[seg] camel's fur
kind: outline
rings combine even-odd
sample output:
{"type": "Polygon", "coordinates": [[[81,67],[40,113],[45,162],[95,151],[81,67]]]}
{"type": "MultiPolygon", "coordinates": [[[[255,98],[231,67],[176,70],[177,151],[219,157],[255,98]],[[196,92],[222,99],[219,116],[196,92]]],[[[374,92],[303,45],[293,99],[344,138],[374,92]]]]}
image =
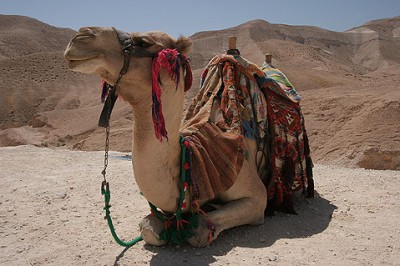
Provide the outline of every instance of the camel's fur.
{"type": "MultiPolygon", "coordinates": [[[[161,71],[161,78],[163,86],[162,99],[164,117],[169,140],[161,143],[155,136],[153,127],[151,111],[152,102],[151,97],[151,58],[142,58],[132,57],[128,72],[123,77],[118,87],[117,92],[124,100],[130,103],[133,109],[133,116],[132,159],[134,175],[138,185],[145,198],[163,211],[172,213],[176,211],[179,194],[177,183],[180,172],[180,159],[181,149],[179,143],[179,136],[184,98],[183,82],[180,82],[178,90],[165,71],[161,71]]],[[[219,209],[208,214],[208,218],[215,224],[216,233],[212,240],[216,238],[220,232],[226,229],[245,224],[262,224],[264,220],[264,212],[267,201],[267,192],[257,173],[254,155],[244,162],[235,184],[229,190],[218,196],[225,204],[219,209]]],[[[96,73],[108,83],[113,85],[123,64],[123,57],[116,33],[112,28],[89,27],[80,29],[77,35],[72,39],[65,52],[65,56],[72,70],[84,73],[96,73]]],[[[132,39],[139,38],[146,49],[152,52],[157,52],[165,48],[177,48],[180,53],[187,53],[192,45],[190,39],[183,37],[176,40],[161,32],[149,32],[145,33],[132,33],[132,39]]],[[[160,246],[165,242],[158,240],[158,234],[162,229],[162,224],[149,215],[141,224],[142,236],[147,243],[160,246]]],[[[204,246],[208,244],[209,233],[204,216],[194,237],[189,239],[189,243],[196,246],[204,246]]],[[[253,155],[256,151],[254,141],[246,140],[246,148],[253,155]]],[[[191,199],[187,192],[186,199],[191,199]]]]}

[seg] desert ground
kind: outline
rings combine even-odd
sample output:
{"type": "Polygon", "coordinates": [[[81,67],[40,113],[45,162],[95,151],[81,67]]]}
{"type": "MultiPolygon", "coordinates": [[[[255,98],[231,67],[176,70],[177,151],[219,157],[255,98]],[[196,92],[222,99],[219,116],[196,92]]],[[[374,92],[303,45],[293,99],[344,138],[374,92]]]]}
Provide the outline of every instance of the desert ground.
{"type": "MultiPolygon", "coordinates": [[[[103,218],[103,200],[100,190],[102,178],[103,152],[76,151],[29,146],[0,147],[1,157],[0,161],[2,186],[1,198],[0,265],[182,265],[396,265],[400,264],[400,191],[400,173],[396,171],[369,170],[344,168],[317,164],[314,169],[317,193],[314,199],[298,199],[295,204],[298,215],[278,214],[272,218],[267,217],[264,224],[259,226],[244,226],[225,231],[207,248],[193,248],[189,245],[156,247],[149,246],[142,241],[130,248],[123,248],[115,243],[103,218]]],[[[117,232],[122,238],[129,240],[139,235],[138,222],[149,213],[148,203],[140,194],[132,175],[131,164],[128,153],[111,152],[108,171],[111,193],[112,213],[117,232]]]]}

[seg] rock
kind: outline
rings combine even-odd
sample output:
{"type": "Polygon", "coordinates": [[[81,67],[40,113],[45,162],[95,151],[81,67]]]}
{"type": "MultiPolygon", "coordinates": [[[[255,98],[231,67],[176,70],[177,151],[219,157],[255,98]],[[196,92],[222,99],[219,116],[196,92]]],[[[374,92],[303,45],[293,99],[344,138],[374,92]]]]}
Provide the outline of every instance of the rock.
{"type": "Polygon", "coordinates": [[[400,151],[396,150],[383,150],[376,148],[371,148],[365,151],[362,158],[359,163],[359,166],[366,169],[389,170],[400,170],[400,151]]]}

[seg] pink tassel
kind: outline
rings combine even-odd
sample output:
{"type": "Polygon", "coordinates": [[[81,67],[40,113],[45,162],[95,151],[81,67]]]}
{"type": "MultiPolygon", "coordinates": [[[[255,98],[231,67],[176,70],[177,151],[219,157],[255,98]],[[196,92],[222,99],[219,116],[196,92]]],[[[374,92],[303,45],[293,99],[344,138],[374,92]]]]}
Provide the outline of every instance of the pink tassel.
{"type": "Polygon", "coordinates": [[[161,94],[162,93],[160,85],[159,76],[161,67],[164,67],[171,76],[171,79],[175,81],[176,87],[177,88],[179,84],[180,78],[180,70],[182,65],[185,73],[185,78],[184,91],[189,90],[192,84],[192,73],[190,65],[187,58],[183,55],[180,55],[176,49],[165,49],[160,51],[157,58],[154,58],[152,64],[152,114],[153,124],[155,132],[156,138],[162,142],[164,138],[168,141],[168,134],[165,126],[165,122],[162,111],[161,94]]]}
{"type": "Polygon", "coordinates": [[[152,114],[153,124],[155,132],[156,138],[162,142],[164,138],[168,139],[167,135],[167,131],[165,127],[165,122],[162,111],[161,96],[161,88],[158,80],[160,69],[160,65],[157,58],[154,58],[152,66],[152,103],[153,101],[152,110],[152,114]]]}

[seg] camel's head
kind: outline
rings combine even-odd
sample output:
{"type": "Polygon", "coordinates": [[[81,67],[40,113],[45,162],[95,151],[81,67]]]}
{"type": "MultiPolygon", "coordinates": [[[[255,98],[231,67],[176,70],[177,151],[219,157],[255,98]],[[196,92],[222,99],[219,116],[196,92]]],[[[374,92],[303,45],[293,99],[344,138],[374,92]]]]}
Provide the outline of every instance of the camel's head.
{"type": "MultiPolygon", "coordinates": [[[[64,55],[69,65],[69,68],[75,71],[85,73],[97,73],[104,79],[112,84],[118,75],[123,65],[124,57],[122,50],[122,46],[119,41],[117,33],[114,28],[104,27],[85,27],[80,29],[78,33],[73,38],[68,45],[64,55]]],[[[184,54],[188,52],[191,46],[191,40],[185,37],[180,37],[177,41],[164,33],[156,31],[142,33],[135,33],[131,34],[132,44],[148,54],[156,54],[163,49],[168,48],[176,48],[180,53],[184,54]]],[[[150,75],[149,70],[151,66],[151,57],[136,57],[132,55],[131,63],[129,69],[132,74],[143,78],[143,75],[150,75]]]]}

